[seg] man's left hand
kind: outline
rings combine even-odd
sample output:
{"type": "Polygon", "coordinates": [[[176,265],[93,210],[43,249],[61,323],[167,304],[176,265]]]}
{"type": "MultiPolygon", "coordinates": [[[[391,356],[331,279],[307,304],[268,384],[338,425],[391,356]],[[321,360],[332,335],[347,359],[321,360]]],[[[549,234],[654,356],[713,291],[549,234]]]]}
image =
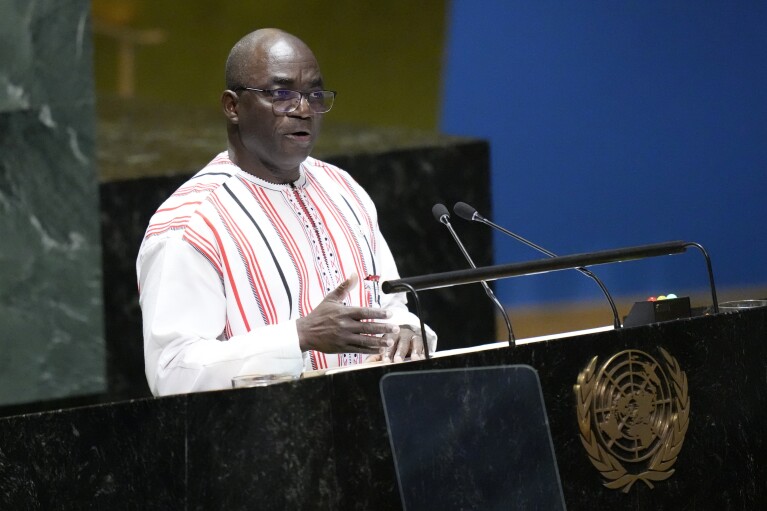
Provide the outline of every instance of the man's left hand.
{"type": "Polygon", "coordinates": [[[425,358],[423,340],[421,335],[415,332],[408,327],[403,325],[397,333],[384,334],[384,338],[389,338],[393,340],[393,344],[388,347],[381,348],[381,353],[370,358],[369,361],[382,360],[386,363],[395,362],[402,362],[409,356],[411,360],[421,360],[425,358]]]}

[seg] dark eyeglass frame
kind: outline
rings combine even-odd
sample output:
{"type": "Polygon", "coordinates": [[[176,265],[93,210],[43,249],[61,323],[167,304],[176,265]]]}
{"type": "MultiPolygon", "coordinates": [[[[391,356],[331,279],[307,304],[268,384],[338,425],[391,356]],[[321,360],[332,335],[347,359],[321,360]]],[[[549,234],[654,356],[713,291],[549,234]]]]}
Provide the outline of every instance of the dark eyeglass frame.
{"type": "Polygon", "coordinates": [[[272,109],[275,114],[284,114],[293,112],[299,108],[302,99],[306,98],[308,104],[311,110],[315,113],[327,113],[332,108],[337,92],[333,90],[322,90],[306,92],[297,91],[289,89],[263,89],[252,87],[240,86],[233,89],[236,92],[241,90],[256,91],[254,92],[268,93],[272,99],[272,109]],[[292,97],[286,99],[277,97],[278,94],[283,94],[286,93],[292,93],[292,97]],[[328,99],[328,94],[330,99],[330,105],[325,110],[325,103],[328,99]],[[277,107],[277,103],[285,103],[286,107],[277,107]]]}

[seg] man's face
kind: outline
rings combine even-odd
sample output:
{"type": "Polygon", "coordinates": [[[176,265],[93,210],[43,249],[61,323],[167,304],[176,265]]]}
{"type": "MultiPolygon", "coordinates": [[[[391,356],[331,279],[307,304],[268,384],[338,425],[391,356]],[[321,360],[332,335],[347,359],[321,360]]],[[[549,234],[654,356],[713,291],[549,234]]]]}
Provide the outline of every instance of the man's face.
{"type": "MultiPolygon", "coordinates": [[[[241,141],[248,155],[248,159],[254,163],[261,165],[276,178],[296,179],[295,172],[303,160],[310,154],[320,129],[322,114],[316,114],[310,108],[306,99],[302,99],[298,108],[292,112],[284,114],[275,114],[272,109],[272,98],[268,93],[240,90],[238,94],[238,122],[241,141]]],[[[322,75],[315,57],[305,46],[283,40],[279,40],[256,53],[248,75],[249,82],[240,85],[264,89],[288,89],[304,92],[321,90],[323,85],[322,75]]]]}

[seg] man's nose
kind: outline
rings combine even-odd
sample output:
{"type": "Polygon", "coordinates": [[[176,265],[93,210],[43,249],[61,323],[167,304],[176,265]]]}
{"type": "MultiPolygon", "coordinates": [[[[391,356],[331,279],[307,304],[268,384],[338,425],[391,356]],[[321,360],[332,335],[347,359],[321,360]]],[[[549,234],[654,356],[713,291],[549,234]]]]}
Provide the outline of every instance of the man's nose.
{"type": "Polygon", "coordinates": [[[299,104],[295,110],[292,113],[298,116],[303,117],[309,117],[313,116],[315,112],[314,112],[309,104],[309,100],[307,95],[302,94],[299,99],[299,104]]]}

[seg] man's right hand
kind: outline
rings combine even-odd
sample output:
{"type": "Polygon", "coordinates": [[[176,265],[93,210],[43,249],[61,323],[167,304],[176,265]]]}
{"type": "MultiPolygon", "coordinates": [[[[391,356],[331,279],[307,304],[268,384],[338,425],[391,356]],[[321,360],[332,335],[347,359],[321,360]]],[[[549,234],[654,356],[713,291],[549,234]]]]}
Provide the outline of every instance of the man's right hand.
{"type": "Polygon", "coordinates": [[[400,326],[368,320],[391,318],[391,312],[384,309],[361,307],[351,307],[343,305],[343,298],[357,285],[359,277],[353,274],[325,297],[318,307],[306,316],[297,320],[299,342],[302,352],[310,349],[327,353],[359,353],[374,354],[379,353],[381,348],[390,347],[393,341],[389,336],[379,336],[383,334],[397,334],[400,326]]]}

